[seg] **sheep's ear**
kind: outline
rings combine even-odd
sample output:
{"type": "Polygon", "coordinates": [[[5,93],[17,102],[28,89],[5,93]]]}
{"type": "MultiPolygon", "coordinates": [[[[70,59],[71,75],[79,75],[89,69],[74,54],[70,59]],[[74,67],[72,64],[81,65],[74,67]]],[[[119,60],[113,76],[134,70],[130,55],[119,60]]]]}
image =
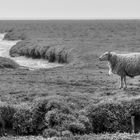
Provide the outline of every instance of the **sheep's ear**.
{"type": "Polygon", "coordinates": [[[108,54],[112,53],[110,52],[112,51],[108,51],[108,54]]]}
{"type": "Polygon", "coordinates": [[[108,60],[109,60],[111,56],[111,52],[109,50],[108,52],[108,60]]]}

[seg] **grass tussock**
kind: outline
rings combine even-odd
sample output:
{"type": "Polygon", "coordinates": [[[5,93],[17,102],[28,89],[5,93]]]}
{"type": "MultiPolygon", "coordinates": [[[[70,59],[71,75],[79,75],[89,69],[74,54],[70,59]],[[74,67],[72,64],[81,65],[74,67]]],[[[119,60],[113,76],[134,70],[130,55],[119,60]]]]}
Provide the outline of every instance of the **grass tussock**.
{"type": "Polygon", "coordinates": [[[0,68],[10,68],[14,69],[19,67],[19,65],[14,61],[8,58],[2,57],[0,57],[0,68]]]}
{"type": "Polygon", "coordinates": [[[71,62],[72,56],[72,48],[69,43],[68,45],[66,42],[66,44],[62,41],[58,39],[56,41],[55,39],[45,40],[35,39],[37,40],[25,40],[18,43],[10,49],[10,54],[12,57],[19,56],[25,56],[33,58],[37,58],[46,59],[50,62],[67,63],[71,62]]]}

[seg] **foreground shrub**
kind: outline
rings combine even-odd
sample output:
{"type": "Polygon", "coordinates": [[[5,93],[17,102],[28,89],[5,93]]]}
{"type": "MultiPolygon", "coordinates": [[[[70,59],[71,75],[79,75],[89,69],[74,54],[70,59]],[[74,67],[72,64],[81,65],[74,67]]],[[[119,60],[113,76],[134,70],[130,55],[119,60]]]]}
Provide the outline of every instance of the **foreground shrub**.
{"type": "Polygon", "coordinates": [[[20,135],[24,135],[35,134],[36,125],[33,118],[33,113],[31,109],[24,108],[26,109],[20,109],[14,114],[13,121],[14,121],[13,124],[13,128],[16,132],[16,133],[20,135]]]}
{"type": "Polygon", "coordinates": [[[57,130],[49,128],[50,129],[46,129],[44,130],[42,135],[44,136],[42,137],[46,137],[45,138],[57,136],[57,137],[61,135],[60,134],[57,130]]]}
{"type": "Polygon", "coordinates": [[[8,128],[12,128],[13,126],[13,117],[16,111],[16,108],[14,106],[2,103],[0,103],[0,113],[1,117],[3,120],[5,124],[5,127],[8,128]]]}
{"type": "Polygon", "coordinates": [[[55,109],[55,110],[48,111],[45,116],[45,123],[48,128],[54,128],[58,130],[59,131],[61,131],[68,130],[69,126],[69,124],[77,120],[72,114],[65,114],[60,111],[55,109]]]}
{"type": "Polygon", "coordinates": [[[94,106],[90,106],[87,110],[87,115],[91,121],[92,122],[93,132],[96,133],[101,133],[108,132],[113,133],[118,131],[121,132],[131,132],[131,118],[132,112],[137,112],[138,110],[140,111],[138,108],[140,107],[140,102],[136,105],[137,104],[132,104],[128,102],[126,103],[121,102],[119,103],[115,103],[111,102],[113,103],[105,103],[94,106]]]}
{"type": "Polygon", "coordinates": [[[73,110],[73,111],[65,101],[63,98],[58,97],[52,98],[54,97],[49,97],[43,100],[37,101],[37,103],[34,107],[33,112],[34,112],[33,114],[35,121],[36,126],[37,126],[36,130],[37,130],[39,134],[42,130],[51,128],[56,130],[59,132],[70,130],[69,131],[75,134],[82,134],[89,133],[92,131],[92,127],[90,122],[88,118],[86,116],[82,115],[80,117],[79,111],[73,110]]]}
{"type": "Polygon", "coordinates": [[[44,129],[46,126],[45,122],[44,124],[45,118],[45,116],[47,112],[52,110],[56,108],[56,109],[61,110],[63,110],[65,112],[66,110],[66,112],[70,110],[66,108],[63,102],[62,104],[59,100],[63,101],[62,100],[60,97],[60,100],[58,96],[58,98],[56,97],[47,97],[49,98],[37,100],[33,108],[33,117],[37,126],[39,126],[35,129],[39,132],[41,132],[43,128],[44,129]],[[42,126],[42,128],[39,127],[42,126]]]}

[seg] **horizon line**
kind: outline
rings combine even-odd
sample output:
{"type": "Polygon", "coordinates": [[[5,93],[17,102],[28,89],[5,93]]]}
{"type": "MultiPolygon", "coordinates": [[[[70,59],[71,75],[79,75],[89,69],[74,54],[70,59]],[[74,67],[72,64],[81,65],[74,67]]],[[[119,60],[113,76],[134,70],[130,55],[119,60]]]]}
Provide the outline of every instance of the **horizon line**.
{"type": "Polygon", "coordinates": [[[0,20],[140,20],[140,17],[121,17],[119,18],[113,17],[107,18],[109,17],[101,18],[95,18],[97,17],[93,18],[86,18],[82,17],[84,18],[0,18],[0,20]]]}

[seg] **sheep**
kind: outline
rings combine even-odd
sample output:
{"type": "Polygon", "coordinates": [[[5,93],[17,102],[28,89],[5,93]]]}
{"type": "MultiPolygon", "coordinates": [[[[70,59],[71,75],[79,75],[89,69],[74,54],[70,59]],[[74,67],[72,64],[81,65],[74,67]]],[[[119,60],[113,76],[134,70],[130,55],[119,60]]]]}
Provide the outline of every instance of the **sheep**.
{"type": "Polygon", "coordinates": [[[121,81],[120,88],[122,88],[126,89],[127,87],[126,80],[126,76],[133,78],[136,76],[140,75],[140,53],[134,53],[122,54],[118,54],[114,52],[106,52],[100,56],[99,59],[101,61],[108,61],[109,67],[109,75],[113,73],[114,74],[116,74],[120,76],[121,77],[121,81]]]}

